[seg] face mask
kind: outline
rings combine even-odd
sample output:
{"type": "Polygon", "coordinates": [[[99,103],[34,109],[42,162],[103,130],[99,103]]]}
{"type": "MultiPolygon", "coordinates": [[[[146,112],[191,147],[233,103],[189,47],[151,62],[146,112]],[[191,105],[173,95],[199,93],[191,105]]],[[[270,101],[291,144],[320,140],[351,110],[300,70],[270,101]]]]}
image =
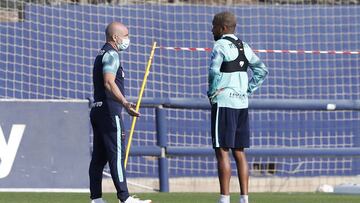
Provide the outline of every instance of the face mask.
{"type": "Polygon", "coordinates": [[[121,51],[125,50],[129,47],[130,41],[130,39],[128,38],[126,38],[122,40],[122,42],[117,44],[118,49],[121,51]]]}

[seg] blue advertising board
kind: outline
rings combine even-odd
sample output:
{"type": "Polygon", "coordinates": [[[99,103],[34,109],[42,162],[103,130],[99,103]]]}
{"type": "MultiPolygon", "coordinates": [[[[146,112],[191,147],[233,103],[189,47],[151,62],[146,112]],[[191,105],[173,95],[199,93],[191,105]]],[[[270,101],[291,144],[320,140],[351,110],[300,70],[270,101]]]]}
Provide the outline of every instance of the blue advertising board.
{"type": "Polygon", "coordinates": [[[89,110],[86,102],[54,102],[48,101],[44,102],[0,101],[0,188],[88,188],[88,166],[90,158],[89,141],[89,121],[88,116],[89,110]]]}

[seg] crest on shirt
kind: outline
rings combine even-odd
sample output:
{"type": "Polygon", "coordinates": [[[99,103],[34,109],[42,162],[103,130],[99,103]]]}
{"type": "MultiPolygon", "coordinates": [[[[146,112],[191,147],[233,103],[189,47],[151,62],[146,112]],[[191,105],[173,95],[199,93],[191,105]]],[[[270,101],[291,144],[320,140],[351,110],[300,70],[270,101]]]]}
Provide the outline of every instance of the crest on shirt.
{"type": "Polygon", "coordinates": [[[244,63],[244,61],[240,61],[239,63],[240,67],[243,67],[244,63]]]}

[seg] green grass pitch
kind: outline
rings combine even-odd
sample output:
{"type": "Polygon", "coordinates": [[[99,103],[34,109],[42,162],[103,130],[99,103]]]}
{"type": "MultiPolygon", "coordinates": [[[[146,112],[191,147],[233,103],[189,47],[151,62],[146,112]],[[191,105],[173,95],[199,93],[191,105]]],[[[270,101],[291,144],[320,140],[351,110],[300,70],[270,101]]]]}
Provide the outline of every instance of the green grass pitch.
{"type": "MultiPolygon", "coordinates": [[[[345,195],[327,194],[305,193],[252,193],[250,196],[250,202],[253,203],[360,203],[360,195],[345,195]]],[[[83,203],[89,202],[88,194],[62,193],[10,193],[0,192],[0,202],[3,203],[83,203]]],[[[212,193],[146,193],[137,195],[143,199],[148,198],[153,200],[153,203],[217,203],[218,194],[212,193]]],[[[118,203],[115,194],[105,193],[104,198],[110,203],[118,203]]],[[[231,203],[238,203],[239,196],[235,194],[231,194],[231,203]]]]}

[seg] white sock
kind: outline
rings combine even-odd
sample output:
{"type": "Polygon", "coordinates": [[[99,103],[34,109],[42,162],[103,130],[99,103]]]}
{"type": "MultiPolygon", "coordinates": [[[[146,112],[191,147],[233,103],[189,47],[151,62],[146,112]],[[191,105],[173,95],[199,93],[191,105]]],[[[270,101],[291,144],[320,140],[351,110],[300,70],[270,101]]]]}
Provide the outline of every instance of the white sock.
{"type": "Polygon", "coordinates": [[[218,203],[230,203],[230,195],[220,195],[220,199],[219,199],[218,203]]]}
{"type": "Polygon", "coordinates": [[[248,195],[241,195],[240,198],[240,203],[249,203],[248,199],[248,195]]]}

